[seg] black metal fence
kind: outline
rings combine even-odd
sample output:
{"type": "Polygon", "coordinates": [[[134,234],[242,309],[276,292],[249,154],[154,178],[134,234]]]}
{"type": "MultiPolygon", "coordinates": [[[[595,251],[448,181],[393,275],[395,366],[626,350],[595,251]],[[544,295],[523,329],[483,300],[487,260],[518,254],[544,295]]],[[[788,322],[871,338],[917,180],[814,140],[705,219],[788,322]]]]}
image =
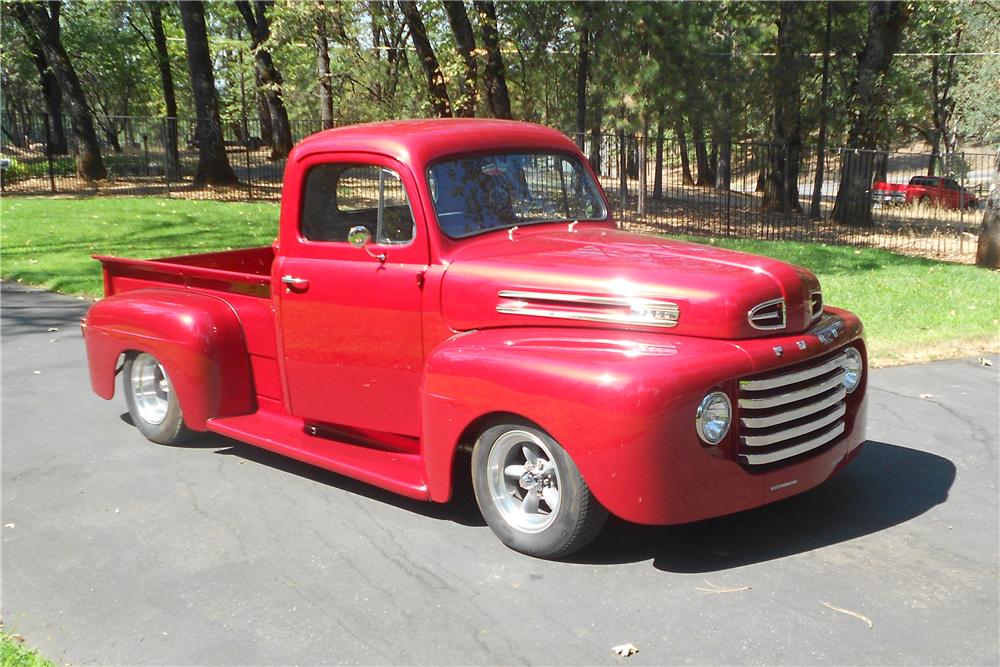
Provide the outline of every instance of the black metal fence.
{"type": "MultiPolygon", "coordinates": [[[[819,242],[881,248],[960,261],[972,261],[986,196],[994,174],[992,153],[958,152],[943,156],[912,152],[865,152],[829,147],[821,162],[814,147],[788,148],[753,142],[686,144],[618,133],[576,137],[599,176],[619,220],[629,228],[686,235],[819,242]],[[927,175],[930,170],[949,179],[951,193],[905,188],[912,178],[927,175]],[[839,203],[836,218],[833,212],[843,178],[863,183],[839,203]],[[881,180],[897,186],[893,191],[872,186],[881,180]]],[[[4,118],[1,152],[6,162],[2,178],[3,195],[123,195],[251,201],[278,201],[285,161],[273,157],[257,122],[229,122],[223,127],[229,161],[240,183],[234,186],[194,188],[193,179],[199,161],[194,119],[97,117],[108,178],[93,182],[77,176],[76,149],[68,120],[63,122],[68,140],[65,153],[55,154],[52,119],[37,114],[12,125],[4,118]],[[177,160],[166,150],[173,132],[177,135],[177,160]]],[[[324,128],[318,119],[291,122],[294,142],[324,128]]]]}

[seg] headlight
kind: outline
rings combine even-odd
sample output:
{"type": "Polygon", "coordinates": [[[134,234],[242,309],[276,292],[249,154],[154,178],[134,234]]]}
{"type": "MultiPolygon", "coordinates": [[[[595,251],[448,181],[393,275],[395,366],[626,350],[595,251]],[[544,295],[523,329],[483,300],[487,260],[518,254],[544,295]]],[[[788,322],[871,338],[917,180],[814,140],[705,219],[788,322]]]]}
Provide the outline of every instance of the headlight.
{"type": "Polygon", "coordinates": [[[863,374],[863,363],[862,356],[855,347],[847,347],[845,351],[844,363],[843,367],[845,371],[843,381],[843,385],[848,393],[852,393],[860,385],[863,374]]]}
{"type": "Polygon", "coordinates": [[[702,440],[711,445],[716,445],[724,439],[730,427],[732,412],[730,401],[725,393],[718,391],[713,391],[704,397],[698,407],[696,414],[696,426],[698,433],[702,440]]]}

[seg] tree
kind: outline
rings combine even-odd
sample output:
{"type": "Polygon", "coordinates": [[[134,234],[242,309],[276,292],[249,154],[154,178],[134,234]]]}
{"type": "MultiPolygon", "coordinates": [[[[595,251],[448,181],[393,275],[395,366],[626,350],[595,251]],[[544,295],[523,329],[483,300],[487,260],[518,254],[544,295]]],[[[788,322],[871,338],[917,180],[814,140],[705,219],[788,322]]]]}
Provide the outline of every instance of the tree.
{"type": "Polygon", "coordinates": [[[329,45],[327,34],[327,20],[325,2],[322,0],[318,0],[317,6],[318,10],[316,22],[316,35],[317,69],[319,89],[319,104],[321,122],[325,130],[331,128],[333,124],[333,101],[329,45]]]}
{"type": "Polygon", "coordinates": [[[864,47],[859,56],[856,73],[848,96],[852,119],[847,144],[848,151],[843,154],[840,185],[832,217],[840,223],[867,224],[872,220],[869,190],[874,169],[874,159],[880,136],[880,128],[886,103],[885,79],[901,39],[911,11],[907,3],[884,0],[870,0],[868,4],[868,29],[864,47]]]}
{"type": "Polygon", "coordinates": [[[236,183],[237,179],[230,165],[224,143],[218,102],[205,24],[204,6],[201,0],[193,0],[179,3],[188,54],[188,65],[197,120],[196,134],[199,152],[199,160],[194,182],[196,186],[203,185],[228,185],[236,183]]]}
{"type": "MultiPolygon", "coordinates": [[[[158,2],[139,5],[147,18],[153,35],[153,45],[150,47],[154,55],[159,73],[164,103],[165,113],[164,139],[168,177],[173,178],[179,177],[179,161],[177,120],[178,112],[173,75],[162,16],[163,3],[158,2]]],[[[135,30],[145,39],[145,35],[134,25],[135,30]]]]}
{"type": "Polygon", "coordinates": [[[456,49],[462,58],[464,68],[463,76],[460,80],[460,97],[456,110],[459,117],[474,117],[476,112],[477,98],[477,65],[475,57],[476,46],[473,29],[467,14],[463,0],[445,0],[444,5],[456,45],[456,49]]]}
{"type": "Polygon", "coordinates": [[[12,6],[15,16],[26,32],[33,34],[61,90],[63,99],[68,107],[74,134],[78,142],[79,158],[77,164],[77,175],[90,180],[105,179],[107,174],[94,126],[93,118],[75,69],[61,41],[59,19],[61,3],[53,1],[45,3],[17,3],[12,6]]]}
{"type": "Polygon", "coordinates": [[[38,71],[40,84],[51,126],[51,140],[48,146],[48,153],[58,155],[67,153],[68,147],[63,123],[62,94],[58,81],[49,65],[44,51],[33,30],[24,30],[28,46],[31,52],[33,63],[38,71]]]}
{"type": "Polygon", "coordinates": [[[585,134],[587,129],[587,86],[589,74],[590,31],[590,19],[592,12],[590,3],[579,3],[581,7],[576,27],[577,49],[576,86],[576,129],[578,146],[583,150],[585,134]]]}
{"type": "Polygon", "coordinates": [[[485,84],[489,105],[494,116],[503,119],[512,119],[512,115],[508,89],[507,87],[504,61],[499,46],[499,39],[495,6],[493,0],[475,0],[474,5],[478,14],[483,43],[487,57],[484,73],[485,84]]]}
{"type": "Polygon", "coordinates": [[[979,234],[976,258],[976,265],[993,269],[1000,269],[1000,151],[998,151],[994,162],[994,183],[988,198],[986,210],[979,234]]]}
{"type": "Polygon", "coordinates": [[[439,63],[427,35],[426,29],[415,2],[411,0],[400,0],[399,4],[410,30],[412,40],[426,77],[428,91],[432,108],[438,117],[449,117],[453,115],[451,102],[439,63]]]}
{"type": "Polygon", "coordinates": [[[266,12],[273,4],[273,0],[256,0],[252,6],[247,0],[234,0],[236,6],[243,18],[251,38],[251,48],[253,52],[258,92],[266,103],[270,122],[271,159],[282,159],[287,156],[293,145],[288,115],[282,97],[282,75],[274,64],[271,54],[267,47],[267,42],[270,37],[270,22],[266,12]]]}
{"type": "Polygon", "coordinates": [[[801,134],[801,95],[802,47],[801,40],[802,32],[799,22],[799,14],[804,5],[793,2],[782,2],[780,6],[774,79],[772,139],[769,149],[769,164],[762,204],[765,209],[788,211],[800,211],[798,187],[798,171],[802,145],[801,134]]]}
{"type": "Polygon", "coordinates": [[[830,76],[830,54],[832,46],[832,32],[833,2],[827,0],[824,39],[823,64],[821,86],[819,131],[817,140],[816,167],[814,186],[809,213],[811,218],[818,219],[821,215],[821,203],[825,166],[825,157],[827,133],[828,107],[830,76]]]}

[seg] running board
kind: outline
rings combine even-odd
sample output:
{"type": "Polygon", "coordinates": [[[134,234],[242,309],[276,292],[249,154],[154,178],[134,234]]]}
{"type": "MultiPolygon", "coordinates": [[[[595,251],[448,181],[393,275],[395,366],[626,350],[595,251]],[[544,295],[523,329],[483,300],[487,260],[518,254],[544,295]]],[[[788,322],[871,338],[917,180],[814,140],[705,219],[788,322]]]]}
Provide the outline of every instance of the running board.
{"type": "Polygon", "coordinates": [[[206,425],[208,430],[328,470],[353,478],[413,499],[430,500],[430,494],[425,481],[423,459],[418,455],[361,446],[318,435],[309,434],[302,419],[270,412],[260,412],[234,417],[210,419],[206,425]]]}

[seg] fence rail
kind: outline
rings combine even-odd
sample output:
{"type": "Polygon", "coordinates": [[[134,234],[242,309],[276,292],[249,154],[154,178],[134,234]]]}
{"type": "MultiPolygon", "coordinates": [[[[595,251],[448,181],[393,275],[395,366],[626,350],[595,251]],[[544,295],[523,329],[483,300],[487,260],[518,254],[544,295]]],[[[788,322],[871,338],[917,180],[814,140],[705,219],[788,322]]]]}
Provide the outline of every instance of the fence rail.
{"type": "MultiPolygon", "coordinates": [[[[781,147],[755,142],[683,144],[670,140],[618,133],[575,136],[596,170],[617,217],[624,225],[637,230],[703,236],[818,242],[880,248],[965,262],[973,261],[984,202],[994,175],[993,154],[957,152],[944,156],[911,152],[866,152],[830,147],[821,158],[814,147],[781,147]],[[931,194],[906,197],[901,189],[896,197],[881,199],[872,184],[879,180],[903,186],[932,170],[954,182],[951,200],[931,194]],[[863,184],[844,200],[840,181],[853,179],[863,184]]],[[[122,195],[250,201],[278,201],[285,161],[273,159],[262,128],[255,122],[225,124],[223,129],[228,158],[240,183],[228,187],[194,188],[193,183],[198,157],[194,120],[139,117],[97,117],[108,179],[93,181],[77,177],[76,145],[65,119],[66,139],[65,153],[54,154],[53,121],[43,114],[21,119],[16,128],[4,121],[0,152],[7,161],[2,180],[3,195],[122,195]],[[176,159],[168,149],[170,133],[177,133],[176,159]]],[[[294,142],[324,128],[318,119],[291,122],[294,142]]]]}

